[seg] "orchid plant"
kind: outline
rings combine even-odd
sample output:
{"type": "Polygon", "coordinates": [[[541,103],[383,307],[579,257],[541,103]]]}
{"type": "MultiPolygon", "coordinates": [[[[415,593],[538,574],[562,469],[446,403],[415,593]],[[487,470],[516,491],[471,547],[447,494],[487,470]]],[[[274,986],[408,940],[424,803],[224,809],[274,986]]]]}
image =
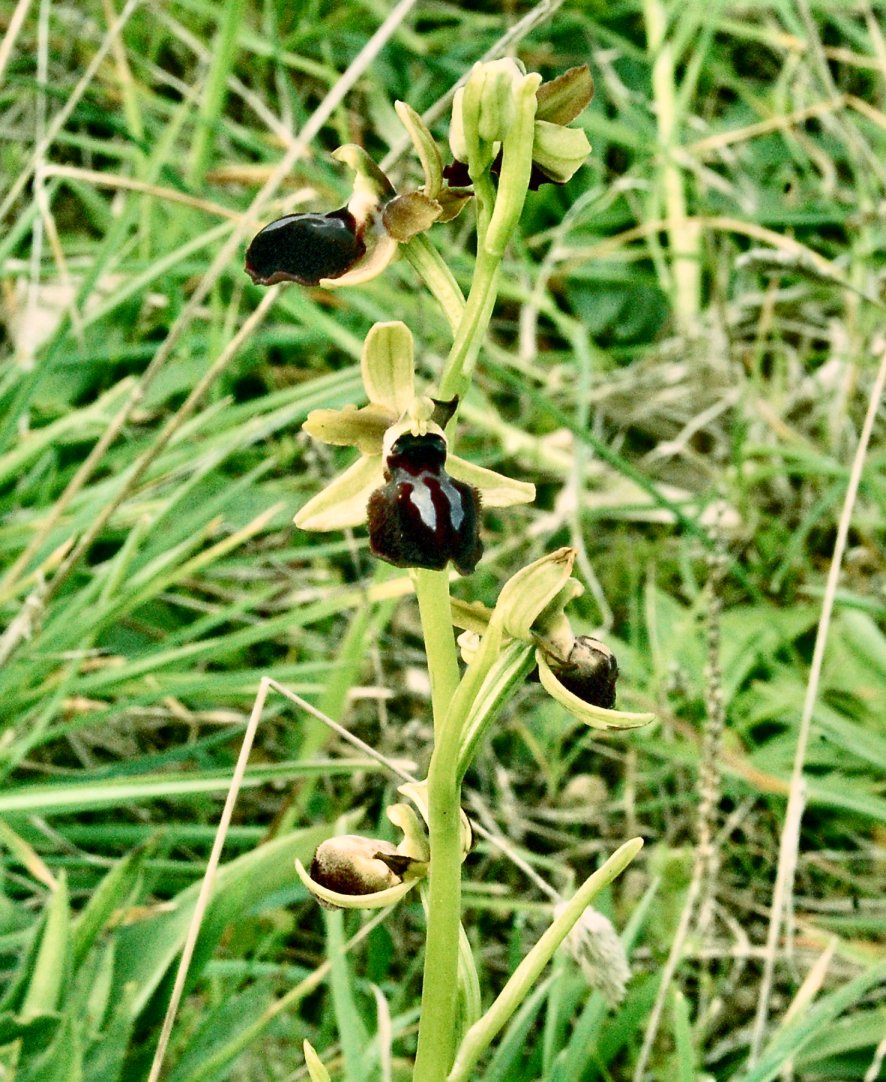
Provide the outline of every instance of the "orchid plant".
{"type": "MultiPolygon", "coordinates": [[[[625,729],[647,724],[653,715],[614,710],[617,662],[605,644],[573,633],[565,608],[583,589],[572,574],[575,551],[563,547],[521,569],[503,586],[493,607],[451,601],[449,566],[468,576],[482,557],[481,522],[484,507],[504,508],[534,500],[534,486],[476,465],[453,453],[459,403],[468,390],[496,299],[502,258],[518,224],[528,192],[542,183],[566,183],[591,150],[583,130],[569,125],[589,103],[594,87],[587,67],[575,68],[547,82],[512,58],[477,64],[453,100],[449,140],[454,161],[446,166],[432,134],[410,105],[395,104],[423,168],[424,185],[401,193],[361,148],[348,144],[333,155],[354,171],[354,190],[346,206],[331,212],[287,215],[261,229],[248,248],[245,268],[256,284],[291,282],[332,289],[362,283],[382,273],[402,253],[442,307],[453,332],[452,348],[434,387],[416,387],[413,333],[401,322],[376,323],[366,335],[361,365],[367,404],[312,412],[303,428],[323,443],[355,448],[355,462],[297,511],[294,523],[303,530],[330,531],[368,524],[370,550],[377,558],[410,570],[421,619],[431,683],[434,742],[427,779],[400,786],[407,803],[395,804],[386,813],[403,838],[399,844],[349,835],[325,841],[308,869],[298,863],[297,875],[323,906],[349,908],[385,907],[419,888],[426,908],[427,924],[420,1024],[413,1078],[418,1082],[464,1082],[560,945],[593,934],[586,909],[596,893],[622,871],[641,848],[641,838],[625,842],[570,898],[555,907],[555,920],[484,1013],[472,953],[461,923],[461,866],[471,846],[472,828],[461,808],[461,783],[481,740],[517,687],[537,669],[542,687],[578,719],[598,729],[625,729]],[[426,234],[433,225],[450,220],[472,204],[476,223],[476,260],[467,298],[426,234]]],[[[313,1082],[329,1082],[330,1075],[314,1048],[305,1043],[307,1069],[313,1082]]]]}

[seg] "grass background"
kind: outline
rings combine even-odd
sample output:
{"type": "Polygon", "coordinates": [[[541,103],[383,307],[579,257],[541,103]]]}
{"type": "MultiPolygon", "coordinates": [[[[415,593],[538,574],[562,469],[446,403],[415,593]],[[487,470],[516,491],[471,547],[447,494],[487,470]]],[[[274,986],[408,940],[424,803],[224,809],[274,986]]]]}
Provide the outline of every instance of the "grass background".
{"type": "MultiPolygon", "coordinates": [[[[533,685],[500,722],[470,777],[470,807],[561,890],[632,833],[648,839],[642,857],[602,903],[631,947],[634,975],[625,1003],[610,1016],[567,957],[560,959],[502,1039],[482,1078],[579,1082],[632,1078],[692,882],[703,894],[667,989],[647,1074],[650,1079],[883,1079],[886,847],[884,460],[882,413],[863,464],[804,763],[806,801],[785,941],[775,943],[772,985],[765,983],[766,939],[798,732],[844,495],[882,351],[886,177],[886,51],[882,3],[748,2],[553,4],[518,44],[520,58],[547,76],[587,61],[598,87],[583,123],[595,152],[573,181],[531,195],[459,438],[461,454],[538,483],[537,504],[484,515],[485,559],[455,594],[490,603],[509,573],[558,545],[575,544],[587,593],[574,607],[576,626],[611,643],[621,665],[620,706],[658,711],[650,730],[612,738],[578,728],[533,685]],[[755,1007],[763,993],[771,1016],[762,1057],[749,1067],[755,1007]],[[713,855],[699,877],[699,838],[713,855]]],[[[342,206],[349,181],[328,153],[344,141],[364,144],[402,185],[419,179],[392,107],[397,97],[427,111],[530,6],[416,4],[300,152],[295,141],[390,10],[384,3],[167,0],[157,4],[6,0],[0,6],[3,360],[0,369],[0,717],[0,853],[0,1077],[20,1081],[144,1079],[243,727],[263,673],[304,696],[384,753],[426,766],[431,724],[418,621],[405,575],[370,563],[363,533],[306,536],[289,525],[293,512],[349,459],[298,433],[309,409],[360,401],[359,346],[373,320],[403,318],[416,335],[421,376],[433,381],[449,346],[447,325],[404,262],[354,291],[281,289],[267,299],[242,273],[243,236],[281,212],[342,206]]],[[[416,1026],[422,916],[412,904],[377,925],[324,920],[291,871],[343,817],[366,834],[384,832],[392,778],[278,696],[270,696],[169,1055],[170,1081],[302,1079],[300,1041],[308,1036],[340,1079],[406,1079],[416,1026]],[[346,956],[336,946],[355,933],[363,938],[346,956]]],[[[542,931],[550,907],[497,850],[482,844],[467,863],[466,914],[488,996],[542,931]]],[[[430,234],[465,287],[471,278],[470,224],[461,219],[430,234]]]]}

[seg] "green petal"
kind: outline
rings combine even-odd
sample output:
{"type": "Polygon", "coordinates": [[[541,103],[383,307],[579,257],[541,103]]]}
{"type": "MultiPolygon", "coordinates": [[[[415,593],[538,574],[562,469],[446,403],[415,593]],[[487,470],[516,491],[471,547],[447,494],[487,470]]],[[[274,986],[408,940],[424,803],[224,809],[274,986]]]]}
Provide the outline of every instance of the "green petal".
{"type": "Polygon", "coordinates": [[[398,116],[408,133],[422,165],[425,179],[424,192],[432,199],[436,198],[442,184],[442,160],[436,142],[419,114],[408,104],[399,100],[393,103],[398,116]]]}
{"type": "Polygon", "coordinates": [[[365,340],[361,360],[362,379],[370,402],[384,406],[398,417],[409,407],[415,397],[414,376],[414,352],[413,337],[407,326],[400,321],[374,323],[365,340]]]}
{"type": "Polygon", "coordinates": [[[421,880],[417,878],[413,879],[406,879],[399,883],[383,890],[360,895],[343,894],[320,885],[312,879],[300,860],[296,859],[295,864],[296,872],[303,883],[314,896],[334,907],[348,909],[380,909],[399,901],[421,880]]]}
{"type": "Polygon", "coordinates": [[[450,149],[455,160],[467,163],[469,151],[464,126],[463,108],[464,92],[463,85],[455,93],[452,103],[451,120],[449,130],[449,139],[450,149]]]}
{"type": "Polygon", "coordinates": [[[446,470],[453,478],[477,488],[481,494],[483,507],[503,507],[532,502],[535,498],[535,488],[533,484],[517,480],[474,464],[454,455],[448,455],[446,461],[446,470]]]}
{"type": "Polygon", "coordinates": [[[384,484],[382,459],[380,455],[361,455],[355,463],[326,486],[300,509],[294,519],[295,525],[304,530],[317,531],[339,530],[360,525],[366,520],[366,506],[372,491],[384,484]]]}
{"type": "Polygon", "coordinates": [[[322,409],[311,411],[302,426],[303,430],[319,441],[331,445],[356,447],[365,455],[375,455],[380,454],[385,431],[397,418],[385,407],[374,403],[359,409],[351,405],[340,410],[322,409]]]}
{"type": "Polygon", "coordinates": [[[614,729],[630,729],[646,725],[655,719],[654,713],[634,713],[607,709],[589,704],[571,692],[561,684],[548,665],[541,650],[536,650],[536,659],[538,664],[540,681],[547,692],[570,712],[574,717],[593,728],[605,730],[614,729]]]}

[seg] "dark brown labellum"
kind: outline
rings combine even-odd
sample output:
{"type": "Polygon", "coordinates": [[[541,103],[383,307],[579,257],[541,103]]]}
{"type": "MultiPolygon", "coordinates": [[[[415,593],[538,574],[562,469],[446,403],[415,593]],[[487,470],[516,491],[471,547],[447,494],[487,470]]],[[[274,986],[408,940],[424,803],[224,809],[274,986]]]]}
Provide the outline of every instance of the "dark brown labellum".
{"type": "Polygon", "coordinates": [[[589,636],[577,636],[565,662],[555,663],[551,657],[547,658],[549,665],[563,686],[585,702],[606,709],[613,709],[616,699],[616,683],[619,673],[616,657],[606,645],[589,636]]]}
{"type": "MultiPolygon", "coordinates": [[[[401,880],[387,862],[399,856],[395,847],[390,843],[354,835],[345,835],[328,839],[317,848],[310,869],[310,878],[320,885],[341,894],[356,896],[377,892],[395,885],[401,880]]],[[[320,898],[320,904],[327,908],[337,908],[332,904],[320,898]]]]}
{"type": "Polygon", "coordinates": [[[339,277],[348,271],[365,252],[365,245],[354,217],[344,208],[327,214],[304,213],[285,216],[270,223],[254,237],[246,252],[246,271],[256,284],[269,285],[285,281],[293,281],[306,286],[317,285],[321,279],[339,277]]]}
{"type": "Polygon", "coordinates": [[[441,570],[451,560],[461,575],[472,573],[484,550],[479,535],[480,494],[473,487],[455,480],[445,471],[446,443],[442,436],[433,433],[416,437],[407,431],[396,440],[387,459],[385,472],[386,484],[371,494],[367,509],[371,550],[374,555],[396,566],[441,570]]]}

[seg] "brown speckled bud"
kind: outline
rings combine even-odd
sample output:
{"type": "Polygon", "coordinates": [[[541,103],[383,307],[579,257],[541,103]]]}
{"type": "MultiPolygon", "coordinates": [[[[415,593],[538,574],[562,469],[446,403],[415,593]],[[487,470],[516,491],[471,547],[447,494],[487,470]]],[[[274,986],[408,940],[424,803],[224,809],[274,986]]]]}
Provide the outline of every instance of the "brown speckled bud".
{"type": "Polygon", "coordinates": [[[563,686],[587,703],[607,709],[614,709],[616,698],[616,683],[619,671],[615,655],[605,644],[589,636],[577,636],[565,661],[546,654],[548,664],[563,686]]]}
{"type": "MultiPolygon", "coordinates": [[[[395,846],[391,843],[354,835],[345,835],[328,839],[317,848],[310,869],[310,878],[322,886],[339,893],[355,896],[369,894],[389,888],[399,883],[401,879],[384,860],[388,858],[402,859],[395,846]]],[[[322,905],[333,909],[327,902],[319,899],[322,905]]]]}

